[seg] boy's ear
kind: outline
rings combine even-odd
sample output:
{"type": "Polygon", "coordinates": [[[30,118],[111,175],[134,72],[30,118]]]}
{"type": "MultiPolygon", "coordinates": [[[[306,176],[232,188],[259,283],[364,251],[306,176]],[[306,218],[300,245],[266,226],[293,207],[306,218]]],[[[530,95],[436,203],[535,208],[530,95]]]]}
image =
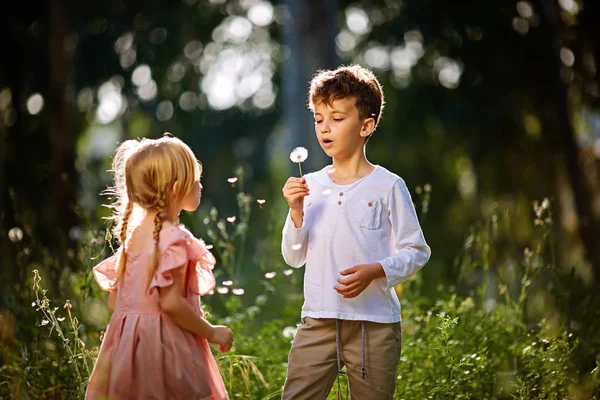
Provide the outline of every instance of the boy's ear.
{"type": "Polygon", "coordinates": [[[368,118],[363,121],[363,124],[360,133],[361,137],[368,137],[373,133],[375,126],[375,122],[374,118],[368,118]]]}

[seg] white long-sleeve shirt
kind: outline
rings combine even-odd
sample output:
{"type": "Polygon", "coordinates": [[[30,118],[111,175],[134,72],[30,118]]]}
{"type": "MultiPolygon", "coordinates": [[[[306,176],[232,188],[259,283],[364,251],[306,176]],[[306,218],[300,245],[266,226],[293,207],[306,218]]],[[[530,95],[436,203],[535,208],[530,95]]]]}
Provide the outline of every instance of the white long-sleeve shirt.
{"type": "Polygon", "coordinates": [[[392,323],[400,321],[400,304],[393,287],[406,280],[423,267],[432,253],[423,236],[408,189],[401,178],[379,165],[374,171],[351,185],[337,185],[330,178],[327,167],[305,176],[311,194],[305,198],[303,225],[299,228],[295,227],[289,213],[283,229],[282,252],[286,263],[293,267],[298,268],[305,264],[304,295],[305,300],[302,310],[302,317],[362,320],[383,323],[392,323]],[[338,272],[356,265],[380,262],[387,276],[373,282],[356,298],[345,298],[334,290],[333,286],[340,286],[336,278],[344,278],[338,272]]]}

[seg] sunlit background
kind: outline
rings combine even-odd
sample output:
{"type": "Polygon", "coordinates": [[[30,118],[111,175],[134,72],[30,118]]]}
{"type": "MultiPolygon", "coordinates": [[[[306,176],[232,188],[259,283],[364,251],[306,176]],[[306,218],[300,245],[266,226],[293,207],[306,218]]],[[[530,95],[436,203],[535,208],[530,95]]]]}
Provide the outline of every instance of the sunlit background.
{"type": "MultiPolygon", "coordinates": [[[[356,62],[373,70],[385,88],[386,104],[381,123],[366,149],[369,160],[399,174],[407,183],[433,256],[417,279],[398,289],[408,322],[405,326],[407,349],[405,366],[428,365],[442,375],[429,379],[448,398],[458,398],[442,371],[454,361],[433,362],[419,343],[437,340],[455,325],[442,317],[440,329],[429,327],[439,301],[457,312],[483,312],[476,317],[489,322],[514,298],[520,300],[519,324],[528,335],[544,331],[542,321],[552,321],[554,332],[573,334],[583,342],[574,350],[556,346],[576,370],[551,387],[538,376],[551,373],[548,352],[538,368],[521,359],[490,354],[475,381],[490,380],[492,389],[461,381],[453,384],[474,398],[485,392],[500,398],[543,398],[542,393],[559,393],[559,398],[591,398],[598,389],[598,305],[594,295],[600,282],[600,94],[597,71],[600,54],[600,3],[594,0],[479,1],[456,4],[439,0],[304,1],[220,0],[155,1],[150,3],[55,1],[0,5],[0,190],[0,342],[0,398],[26,381],[34,398],[73,378],[68,372],[41,369],[48,380],[34,378],[22,371],[34,360],[19,353],[19,348],[33,352],[50,320],[28,305],[35,299],[32,270],[38,269],[49,298],[59,303],[70,297],[84,326],[80,331],[90,348],[97,345],[109,316],[104,298],[91,278],[91,266],[111,254],[112,237],[106,235],[106,198],[99,194],[110,184],[110,158],[118,143],[128,138],[157,137],[168,131],[188,142],[203,164],[203,199],[199,212],[181,219],[197,235],[204,238],[218,258],[216,289],[204,302],[218,319],[241,329],[240,337],[270,337],[277,349],[262,358],[269,387],[238,392],[251,399],[277,392],[284,369],[269,368],[284,365],[302,301],[302,270],[291,270],[281,259],[279,245],[286,206],[280,190],[288,176],[299,174],[288,153],[298,145],[309,149],[303,172],[314,171],[329,163],[314,138],[313,118],[306,106],[308,81],[317,70],[356,62]],[[526,370],[539,371],[533,379],[526,370]]],[[[461,342],[458,330],[453,339],[475,355],[471,346],[503,336],[523,355],[534,347],[514,331],[461,342]]],[[[473,327],[462,313],[456,329],[491,330],[495,323],[473,327]]],[[[242,340],[235,354],[261,356],[255,346],[242,340]]],[[[43,350],[59,361],[50,343],[43,350]]]]}

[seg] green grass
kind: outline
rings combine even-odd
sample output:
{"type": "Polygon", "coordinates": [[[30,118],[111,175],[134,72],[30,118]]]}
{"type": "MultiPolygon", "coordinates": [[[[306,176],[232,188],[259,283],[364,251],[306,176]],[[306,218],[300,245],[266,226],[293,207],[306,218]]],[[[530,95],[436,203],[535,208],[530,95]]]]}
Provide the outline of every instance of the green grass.
{"type": "MultiPolygon", "coordinates": [[[[535,234],[525,246],[512,241],[510,213],[498,210],[474,225],[465,238],[465,243],[456,260],[457,282],[450,286],[439,285],[435,291],[427,290],[420,276],[396,288],[402,303],[403,349],[398,371],[396,399],[591,399],[600,389],[598,321],[588,317],[600,306],[598,299],[574,315],[566,314],[560,304],[580,298],[582,289],[575,281],[561,285],[567,279],[555,262],[552,220],[548,203],[535,204],[535,234]]],[[[202,299],[211,322],[228,324],[236,334],[234,349],[226,354],[214,352],[231,399],[280,399],[286,371],[288,354],[301,307],[301,269],[290,273],[279,257],[278,226],[257,226],[270,224],[268,210],[259,209],[259,217],[252,220],[251,198],[238,189],[239,216],[235,225],[220,219],[216,210],[200,225],[211,231],[210,239],[223,266],[219,281],[230,279],[246,288],[243,295],[215,293],[202,299]],[[246,246],[248,231],[262,228],[266,243],[253,250],[246,246]]],[[[2,335],[2,365],[0,369],[0,398],[32,399],[37,398],[82,399],[108,316],[105,304],[106,297],[91,280],[89,260],[106,241],[102,234],[89,232],[95,243],[82,247],[81,258],[89,264],[84,272],[68,272],[62,288],[73,295],[72,301],[49,299],[43,285],[44,263],[37,264],[31,276],[32,297],[19,302],[19,324],[2,313],[3,332],[14,332],[2,335]]],[[[329,399],[347,398],[347,380],[343,377],[333,387],[329,399]]],[[[420,204],[419,210],[427,209],[427,204],[420,204]]]]}

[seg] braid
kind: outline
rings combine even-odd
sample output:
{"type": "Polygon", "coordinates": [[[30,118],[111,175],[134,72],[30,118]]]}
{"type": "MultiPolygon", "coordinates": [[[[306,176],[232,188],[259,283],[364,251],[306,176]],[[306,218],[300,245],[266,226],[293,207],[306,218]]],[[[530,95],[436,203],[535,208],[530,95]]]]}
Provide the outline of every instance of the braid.
{"type": "Polygon", "coordinates": [[[162,228],[166,206],[165,196],[164,193],[159,193],[158,198],[156,210],[156,214],[154,218],[154,228],[153,233],[154,245],[154,249],[153,256],[149,272],[148,281],[148,287],[151,282],[157,268],[159,260],[159,245],[160,233],[162,228]]]}
{"type": "Polygon", "coordinates": [[[120,233],[119,237],[120,237],[121,244],[124,245],[127,235],[128,225],[133,209],[133,203],[129,201],[128,201],[126,206],[125,209],[123,216],[120,233]]]}
{"type": "Polygon", "coordinates": [[[126,205],[125,210],[122,216],[121,225],[119,236],[121,244],[119,251],[117,266],[117,274],[115,282],[116,282],[124,275],[127,256],[125,249],[125,243],[127,236],[128,225],[133,209],[133,202],[128,201],[126,205]]]}

